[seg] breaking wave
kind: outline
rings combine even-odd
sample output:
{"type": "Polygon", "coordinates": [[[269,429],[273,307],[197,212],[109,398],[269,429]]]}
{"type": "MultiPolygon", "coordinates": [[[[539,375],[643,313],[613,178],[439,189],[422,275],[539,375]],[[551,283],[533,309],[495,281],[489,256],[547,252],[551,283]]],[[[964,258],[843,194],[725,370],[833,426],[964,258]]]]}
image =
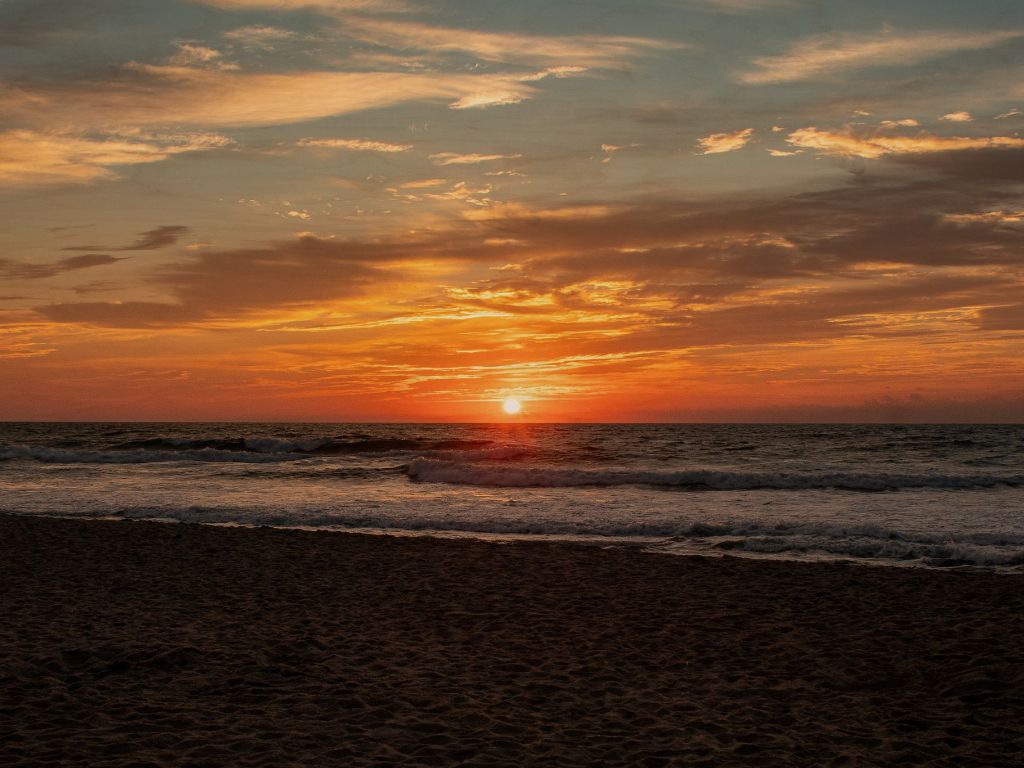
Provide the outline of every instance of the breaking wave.
{"type": "Polygon", "coordinates": [[[632,485],[707,491],[832,489],[866,492],[880,492],[907,489],[974,489],[1024,485],[1024,475],[966,474],[903,474],[835,472],[753,472],[707,469],[673,470],[589,469],[565,467],[541,467],[476,464],[417,457],[404,468],[405,473],[412,481],[493,487],[606,487],[632,485]]]}

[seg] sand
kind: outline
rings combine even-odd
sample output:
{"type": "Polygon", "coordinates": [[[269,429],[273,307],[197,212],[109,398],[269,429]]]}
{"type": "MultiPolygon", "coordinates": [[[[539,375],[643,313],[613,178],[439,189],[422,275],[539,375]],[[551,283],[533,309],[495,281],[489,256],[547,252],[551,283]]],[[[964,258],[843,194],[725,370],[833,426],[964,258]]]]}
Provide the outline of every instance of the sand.
{"type": "Polygon", "coordinates": [[[534,766],[1007,766],[1024,764],[1024,580],[993,574],[671,556],[547,543],[513,544],[147,523],[0,517],[0,766],[534,766]]]}

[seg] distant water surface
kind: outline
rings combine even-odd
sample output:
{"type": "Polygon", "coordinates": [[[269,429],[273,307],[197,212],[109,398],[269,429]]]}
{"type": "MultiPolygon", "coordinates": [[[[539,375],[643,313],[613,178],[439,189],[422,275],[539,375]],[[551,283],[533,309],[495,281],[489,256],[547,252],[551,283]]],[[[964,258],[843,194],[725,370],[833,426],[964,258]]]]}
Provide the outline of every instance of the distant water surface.
{"type": "Polygon", "coordinates": [[[685,425],[103,424],[0,424],[0,511],[22,514],[166,519],[175,521],[495,536],[545,535],[642,544],[647,549],[783,558],[853,558],[874,563],[943,566],[968,564],[1024,571],[1024,425],[685,425]]]}

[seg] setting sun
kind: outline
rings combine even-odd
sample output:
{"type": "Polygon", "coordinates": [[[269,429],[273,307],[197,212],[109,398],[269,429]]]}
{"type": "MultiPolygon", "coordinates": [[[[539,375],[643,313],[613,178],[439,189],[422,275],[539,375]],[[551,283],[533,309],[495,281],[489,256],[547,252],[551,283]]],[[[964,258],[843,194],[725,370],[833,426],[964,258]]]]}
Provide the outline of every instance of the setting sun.
{"type": "Polygon", "coordinates": [[[507,397],[502,404],[502,408],[505,413],[509,415],[514,415],[519,413],[522,408],[522,403],[517,397],[507,397]]]}

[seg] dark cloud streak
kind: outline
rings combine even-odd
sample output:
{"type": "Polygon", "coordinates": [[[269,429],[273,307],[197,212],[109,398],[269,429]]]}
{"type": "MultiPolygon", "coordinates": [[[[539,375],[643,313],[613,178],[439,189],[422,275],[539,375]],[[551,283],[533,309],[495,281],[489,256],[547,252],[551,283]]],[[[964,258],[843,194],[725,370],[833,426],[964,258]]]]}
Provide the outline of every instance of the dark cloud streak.
{"type": "Polygon", "coordinates": [[[9,260],[0,259],[0,274],[12,279],[42,279],[56,276],[64,273],[91,267],[113,264],[124,259],[102,254],[84,254],[79,256],[69,257],[54,263],[46,264],[35,264],[14,262],[9,260]]]}
{"type": "Polygon", "coordinates": [[[189,227],[181,225],[163,225],[139,234],[138,239],[133,243],[122,246],[99,246],[93,245],[71,246],[62,248],[63,251],[83,251],[87,252],[110,251],[119,252],[128,251],[155,250],[173,245],[190,231],[189,227]]]}
{"type": "Polygon", "coordinates": [[[932,170],[954,177],[976,181],[1000,181],[1024,183],[1024,149],[976,149],[931,153],[924,153],[904,155],[893,158],[895,162],[932,170]]]}

